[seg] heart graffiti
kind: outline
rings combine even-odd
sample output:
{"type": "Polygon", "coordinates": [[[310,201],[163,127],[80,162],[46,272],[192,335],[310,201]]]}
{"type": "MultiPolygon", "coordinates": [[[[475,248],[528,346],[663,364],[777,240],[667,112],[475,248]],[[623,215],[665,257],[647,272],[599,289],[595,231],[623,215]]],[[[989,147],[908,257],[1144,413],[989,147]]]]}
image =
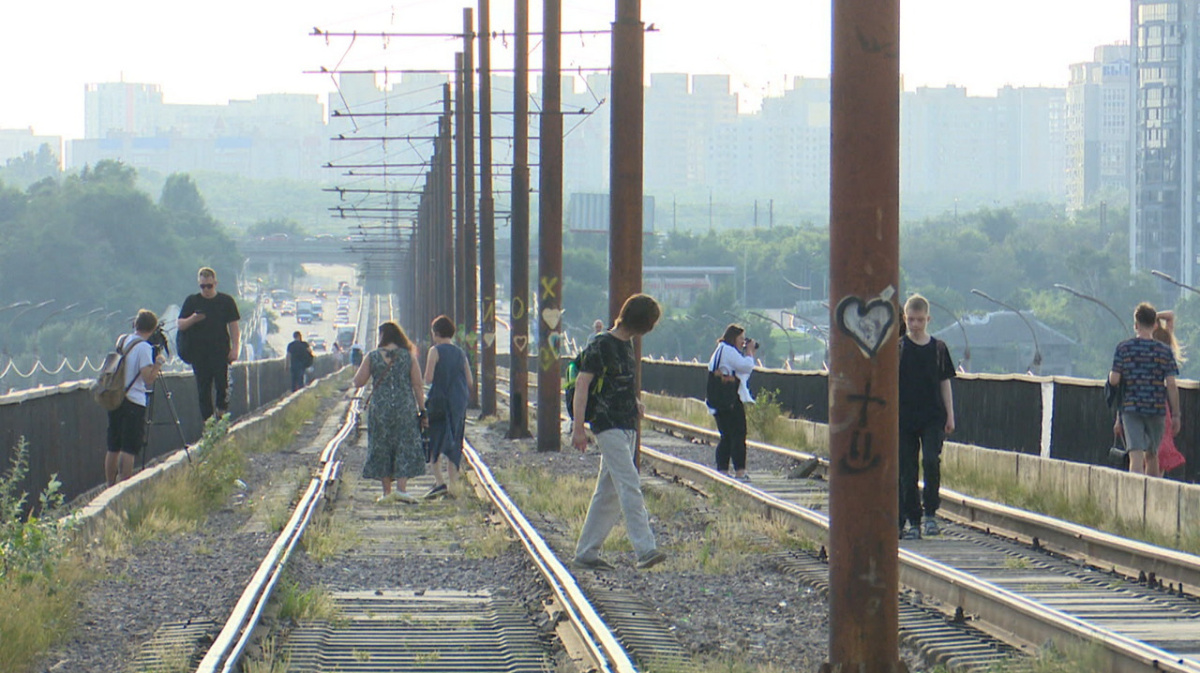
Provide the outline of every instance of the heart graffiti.
{"type": "Polygon", "coordinates": [[[839,328],[852,338],[866,357],[873,358],[889,335],[896,318],[895,309],[891,301],[880,298],[865,301],[858,297],[851,296],[843,299],[836,308],[835,319],[839,328]]]}
{"type": "Polygon", "coordinates": [[[512,340],[515,347],[521,352],[525,352],[526,348],[528,344],[528,337],[523,335],[519,336],[514,336],[512,340]]]}
{"type": "Polygon", "coordinates": [[[542,318],[551,330],[556,330],[560,322],[563,311],[561,309],[551,308],[542,309],[542,318]]]}
{"type": "Polygon", "coordinates": [[[495,333],[491,332],[486,332],[482,334],[483,341],[488,348],[492,347],[495,341],[495,333]]]}

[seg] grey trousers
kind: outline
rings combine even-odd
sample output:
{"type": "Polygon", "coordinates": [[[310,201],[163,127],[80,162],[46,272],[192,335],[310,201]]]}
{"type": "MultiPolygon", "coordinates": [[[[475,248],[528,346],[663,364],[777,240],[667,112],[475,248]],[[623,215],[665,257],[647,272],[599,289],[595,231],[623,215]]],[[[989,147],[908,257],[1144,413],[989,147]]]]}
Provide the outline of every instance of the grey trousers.
{"type": "Polygon", "coordinates": [[[596,438],[601,454],[601,463],[596,486],[577,545],[575,556],[580,561],[590,561],[598,558],[600,549],[611,530],[623,514],[630,541],[639,558],[644,558],[656,549],[656,540],[650,528],[639,478],[633,459],[636,432],[632,430],[612,429],[597,434],[596,438]]]}

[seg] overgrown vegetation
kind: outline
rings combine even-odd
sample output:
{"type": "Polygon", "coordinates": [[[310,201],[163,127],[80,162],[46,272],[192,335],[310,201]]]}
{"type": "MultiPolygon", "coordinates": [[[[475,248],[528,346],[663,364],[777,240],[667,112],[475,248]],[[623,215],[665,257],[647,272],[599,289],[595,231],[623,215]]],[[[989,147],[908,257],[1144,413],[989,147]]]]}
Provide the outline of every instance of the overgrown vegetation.
{"type": "Polygon", "coordinates": [[[77,592],[86,583],[88,576],[84,565],[62,557],[76,520],[62,516],[63,496],[59,489],[61,485],[54,476],[38,497],[38,506],[26,513],[28,493],[21,489],[28,475],[28,445],[23,437],[18,441],[10,468],[0,479],[0,590],[0,654],[0,671],[25,671],[38,655],[66,634],[73,625],[77,592]]]}
{"type": "MultiPolygon", "coordinates": [[[[684,541],[670,546],[672,570],[693,570],[711,574],[726,573],[745,562],[748,555],[766,552],[774,548],[812,548],[812,543],[800,537],[784,523],[727,503],[728,492],[718,488],[714,499],[708,503],[713,511],[700,510],[698,496],[685,489],[663,485],[649,485],[644,490],[646,506],[651,516],[663,521],[681,521],[703,531],[700,535],[683,537],[684,541]]],[[[542,468],[526,464],[497,471],[497,475],[523,510],[545,515],[564,530],[563,536],[572,542],[578,538],[592,494],[595,479],[571,475],[555,475],[542,468]]],[[[603,551],[628,552],[632,550],[622,523],[618,523],[603,545],[603,551]]]]}

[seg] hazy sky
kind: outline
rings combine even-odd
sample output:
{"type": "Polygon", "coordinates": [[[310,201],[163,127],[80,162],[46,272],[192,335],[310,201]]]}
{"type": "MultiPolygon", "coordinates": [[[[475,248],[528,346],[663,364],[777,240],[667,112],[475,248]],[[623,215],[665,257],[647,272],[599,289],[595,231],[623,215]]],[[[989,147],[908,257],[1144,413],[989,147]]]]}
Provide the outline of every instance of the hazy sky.
{"type": "MultiPolygon", "coordinates": [[[[161,85],[167,103],[220,103],[261,93],[304,92],[325,94],[330,78],[301,72],[336,65],[365,68],[439,68],[451,66],[456,44],[448,40],[391,40],[362,37],[347,51],[349,40],[325,40],[309,36],[314,26],[329,30],[432,32],[461,30],[463,1],[447,0],[381,2],[373,0],[213,0],[187,4],[166,0],[0,0],[0,62],[0,128],[32,128],[39,134],[81,137],[83,128],[83,88],[86,83],[121,80],[161,85]]],[[[907,88],[960,84],[981,95],[1006,84],[1065,86],[1069,63],[1090,60],[1093,46],[1128,40],[1129,0],[902,0],[902,70],[907,88]]],[[[642,0],[643,19],[660,30],[646,37],[647,72],[728,73],[749,107],[764,93],[781,91],[786,75],[828,76],[830,45],[830,0],[642,0]]],[[[614,0],[563,0],[564,28],[606,28],[614,16],[614,0]]],[[[603,67],[609,60],[607,36],[577,37],[564,37],[564,66],[603,67]]],[[[492,30],[512,29],[512,0],[492,0],[492,30]]],[[[493,67],[509,67],[512,53],[497,42],[493,52],[493,67]]],[[[540,31],[540,0],[531,0],[531,26],[540,31]]]]}

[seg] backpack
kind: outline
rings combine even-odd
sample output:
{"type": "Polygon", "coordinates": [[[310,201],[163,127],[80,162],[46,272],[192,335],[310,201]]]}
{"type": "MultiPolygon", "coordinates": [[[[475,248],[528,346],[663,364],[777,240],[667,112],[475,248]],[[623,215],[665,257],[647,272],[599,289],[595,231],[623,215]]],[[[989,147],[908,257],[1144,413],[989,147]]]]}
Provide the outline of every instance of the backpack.
{"type": "Polygon", "coordinates": [[[193,359],[192,354],[190,330],[177,330],[176,335],[176,354],[179,359],[186,364],[192,364],[193,359]]]}
{"type": "Polygon", "coordinates": [[[137,376],[125,386],[125,363],[128,355],[138,343],[143,342],[142,338],[136,338],[126,347],[126,337],[123,336],[117,345],[117,349],[107,355],[100,369],[100,373],[92,389],[93,397],[101,407],[108,411],[114,411],[120,407],[128,391],[136,380],[137,376]]]}
{"type": "MultiPolygon", "coordinates": [[[[575,421],[573,403],[576,390],[576,382],[581,366],[583,351],[581,351],[567,364],[567,378],[564,390],[564,398],[568,416],[573,421],[575,421]]],[[[601,375],[594,377],[589,386],[584,422],[591,422],[595,419],[597,408],[596,396],[603,388],[605,378],[603,372],[601,375]]]]}

